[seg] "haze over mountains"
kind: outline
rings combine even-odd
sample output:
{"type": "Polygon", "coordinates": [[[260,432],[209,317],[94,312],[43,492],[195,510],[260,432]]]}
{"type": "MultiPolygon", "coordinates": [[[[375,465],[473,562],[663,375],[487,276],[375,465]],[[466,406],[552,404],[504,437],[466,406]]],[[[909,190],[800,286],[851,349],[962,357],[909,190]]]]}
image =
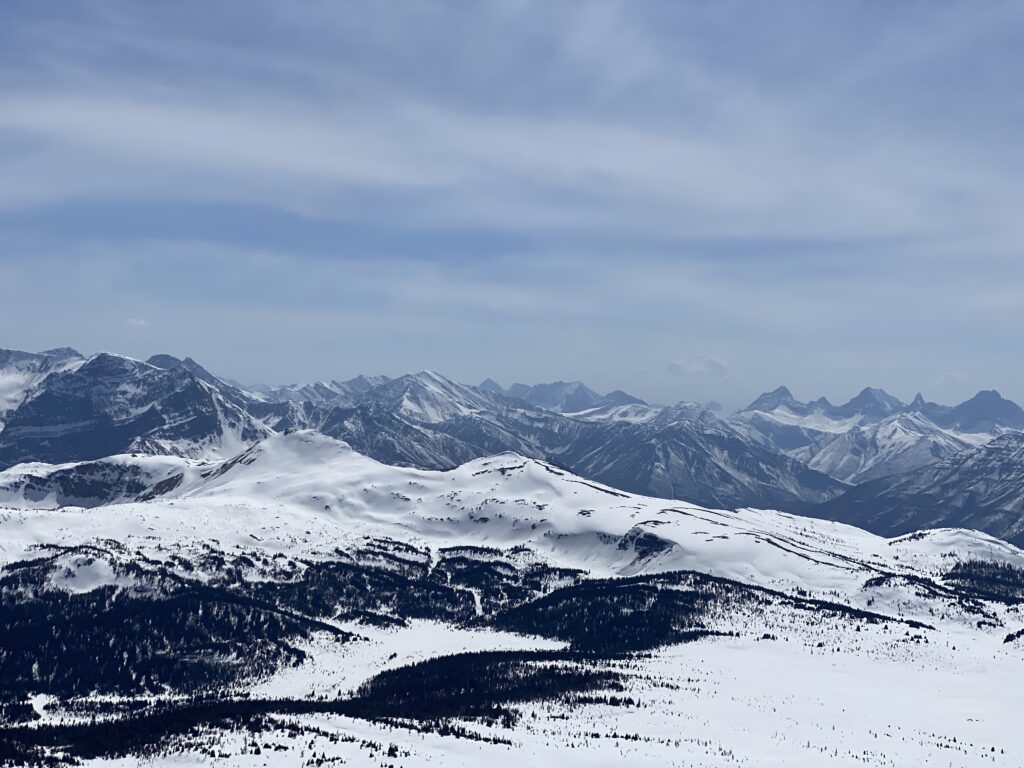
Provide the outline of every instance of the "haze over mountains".
{"type": "Polygon", "coordinates": [[[12,497],[95,505],[141,492],[147,481],[158,482],[168,473],[165,464],[105,459],[115,455],[169,456],[196,461],[226,458],[272,434],[292,429],[313,429],[342,440],[361,453],[387,463],[427,469],[451,469],[470,460],[507,451],[556,463],[582,476],[631,492],[722,508],[761,507],[853,521],[879,533],[894,534],[937,525],[966,525],[1021,542],[1020,514],[1024,491],[1016,484],[1021,467],[1015,441],[1024,428],[1024,409],[989,390],[953,407],[929,402],[919,395],[909,404],[869,387],[839,406],[823,398],[807,403],[797,401],[785,386],[764,394],[736,413],[725,417],[700,404],[653,405],[619,390],[601,395],[579,382],[502,386],[489,379],[474,387],[428,371],[396,377],[373,376],[292,386],[256,387],[223,380],[192,359],[157,354],[144,362],[106,353],[86,357],[68,348],[40,353],[0,351],[0,471],[0,492],[12,497]]]}

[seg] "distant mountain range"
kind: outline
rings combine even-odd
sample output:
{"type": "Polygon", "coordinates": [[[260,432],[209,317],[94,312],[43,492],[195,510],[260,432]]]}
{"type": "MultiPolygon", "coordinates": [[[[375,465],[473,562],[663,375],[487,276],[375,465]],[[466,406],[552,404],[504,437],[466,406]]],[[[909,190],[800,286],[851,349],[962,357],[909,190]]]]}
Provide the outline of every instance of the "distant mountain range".
{"type": "Polygon", "coordinates": [[[5,496],[86,505],[124,498],[165,477],[168,467],[106,458],[121,455],[177,457],[180,462],[222,459],[274,433],[294,429],[314,429],[349,443],[355,450],[392,465],[447,470],[474,459],[506,451],[546,461],[625,491],[721,508],[763,507],[847,521],[887,535],[938,525],[971,526],[1021,542],[1019,483],[1024,460],[1016,447],[1024,428],[1024,409],[988,390],[953,407],[927,402],[920,395],[907,404],[879,389],[868,388],[842,406],[822,398],[808,403],[798,402],[784,386],[762,395],[744,409],[725,417],[698,403],[656,406],[619,390],[601,395],[579,381],[504,387],[489,379],[474,387],[428,371],[396,377],[360,376],[350,380],[272,387],[249,386],[218,377],[192,359],[157,354],[144,362],[109,353],[84,356],[70,348],[34,353],[0,350],[0,471],[0,504],[5,496]]]}
{"type": "Polygon", "coordinates": [[[961,527],[987,531],[1018,544],[1024,543],[1024,433],[1008,432],[983,445],[968,449],[908,472],[881,478],[859,485],[847,493],[812,509],[815,516],[839,520],[889,536],[896,536],[925,528],[961,527]]]}
{"type": "Polygon", "coordinates": [[[58,463],[132,452],[189,456],[228,455],[271,434],[271,430],[227,397],[222,390],[183,365],[163,367],[111,354],[98,354],[82,360],[68,356],[58,361],[44,355],[30,363],[41,372],[26,385],[23,400],[6,414],[0,438],[0,468],[26,461],[58,463]]]}
{"type": "Polygon", "coordinates": [[[729,420],[763,442],[845,482],[855,484],[912,470],[944,459],[991,440],[1003,432],[1024,430],[1024,410],[995,391],[984,391],[960,405],[946,406],[926,402],[920,394],[908,405],[881,390],[868,388],[844,405],[834,406],[824,398],[808,403],[797,402],[785,387],[761,396],[729,420]]]}
{"type": "Polygon", "coordinates": [[[486,379],[478,387],[483,390],[523,400],[535,406],[562,413],[580,413],[598,408],[606,408],[630,405],[647,405],[643,400],[619,390],[600,395],[580,382],[567,382],[559,381],[547,384],[527,385],[519,383],[514,384],[506,390],[491,379],[486,379]]]}

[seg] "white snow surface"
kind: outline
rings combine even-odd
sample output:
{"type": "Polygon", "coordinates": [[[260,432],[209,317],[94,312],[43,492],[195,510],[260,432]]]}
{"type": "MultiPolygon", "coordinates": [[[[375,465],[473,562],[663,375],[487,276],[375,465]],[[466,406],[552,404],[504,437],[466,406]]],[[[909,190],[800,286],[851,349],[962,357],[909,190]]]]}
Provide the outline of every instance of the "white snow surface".
{"type": "Polygon", "coordinates": [[[3,427],[3,414],[8,411],[13,411],[23,402],[30,391],[51,373],[72,370],[83,364],[84,358],[72,358],[60,360],[41,355],[27,354],[25,358],[10,362],[8,365],[0,367],[0,431],[3,427]]]}
{"type": "Polygon", "coordinates": [[[792,425],[823,432],[838,433],[843,433],[860,424],[864,417],[860,415],[856,415],[845,418],[834,418],[819,410],[813,410],[807,414],[798,414],[783,405],[770,411],[752,411],[747,413],[755,414],[786,425],[792,425]]]}
{"type": "Polygon", "coordinates": [[[794,457],[803,460],[811,467],[851,484],[855,484],[916,469],[968,449],[971,444],[937,428],[934,424],[919,414],[897,414],[874,424],[853,428],[812,448],[791,452],[794,457]]]}
{"type": "MultiPolygon", "coordinates": [[[[780,609],[749,616],[739,637],[711,638],[612,663],[633,672],[628,693],[641,703],[631,707],[546,703],[521,706],[524,717],[512,728],[465,722],[466,729],[509,744],[462,739],[329,715],[296,718],[342,738],[288,738],[285,729],[261,733],[262,742],[283,747],[254,754],[251,741],[241,734],[223,735],[214,758],[200,751],[153,759],[152,765],[298,765],[320,753],[350,765],[443,766],[604,765],[752,766],[1019,766],[1024,764],[1024,732],[1017,726],[1019,694],[1024,681],[1024,646],[1002,640],[1024,624],[1019,607],[992,606],[992,626],[982,626],[954,604],[922,595],[910,581],[916,576],[939,580],[957,560],[982,559],[1024,566],[1023,551],[979,532],[948,528],[888,540],[846,525],[764,510],[719,510],[623,493],[516,454],[499,454],[443,473],[391,467],[358,454],[345,444],[311,431],[271,436],[232,459],[188,475],[171,494],[144,503],[123,503],[96,509],[0,508],[0,565],[30,557],[39,544],[73,545],[115,538],[131,551],[163,561],[173,554],[208,551],[282,553],[295,558],[330,558],[335,548],[351,549],[370,537],[389,537],[432,550],[466,544],[524,551],[551,564],[583,569],[598,577],[688,569],[924,622],[930,629],[870,624],[855,633],[824,616],[816,625],[780,609]],[[667,543],[650,555],[629,544],[641,532],[667,543]],[[865,588],[866,580],[881,573],[908,577],[887,586],[865,588]]],[[[414,621],[399,629],[353,628],[364,640],[340,645],[318,635],[306,645],[311,660],[275,674],[252,688],[253,696],[300,696],[344,693],[383,669],[458,650],[554,648],[557,642],[414,621]]],[[[68,558],[61,588],[84,590],[111,583],[112,573],[90,558],[68,558]]],[[[134,766],[133,760],[105,760],[93,764],[134,766]]]]}
{"type": "Polygon", "coordinates": [[[601,406],[574,413],[564,414],[570,417],[586,421],[599,422],[621,422],[639,424],[648,423],[658,417],[664,409],[640,403],[632,403],[621,405],[609,405],[601,406]]]}
{"type": "Polygon", "coordinates": [[[933,574],[947,569],[951,558],[984,558],[1024,564],[1021,550],[980,532],[945,529],[889,540],[847,525],[767,510],[712,510],[681,502],[632,495],[577,477],[544,462],[508,453],[469,462],[451,471],[441,472],[389,466],[354,452],[347,444],[310,430],[269,437],[207,473],[195,473],[169,494],[150,502],[118,504],[91,510],[3,510],[0,563],[25,557],[34,544],[75,544],[97,538],[112,538],[148,554],[157,543],[200,548],[212,541],[225,549],[251,547],[256,539],[262,548],[313,558],[371,537],[390,537],[426,547],[469,545],[510,548],[524,545],[555,565],[585,569],[598,577],[688,569],[774,588],[801,588],[820,595],[838,589],[856,593],[865,577],[878,573],[933,574]],[[670,549],[646,560],[618,546],[618,539],[635,528],[673,544],[670,549]]]}
{"type": "MultiPolygon", "coordinates": [[[[28,486],[34,483],[44,486],[53,485],[47,481],[56,474],[81,472],[88,467],[107,467],[115,478],[119,469],[135,467],[150,486],[175,475],[193,478],[210,466],[209,462],[170,455],[120,454],[93,461],[70,462],[58,464],[50,464],[42,462],[25,462],[0,471],[0,506],[15,507],[30,509],[51,509],[75,504],[63,502],[53,490],[45,496],[30,492],[28,486]]],[[[110,502],[120,502],[136,498],[138,494],[114,497],[110,502]]]]}
{"type": "Polygon", "coordinates": [[[1004,431],[969,433],[939,426],[919,412],[898,412],[877,420],[870,419],[861,414],[838,419],[819,408],[811,408],[806,414],[796,413],[784,404],[769,411],[746,411],[733,415],[728,421],[750,436],[774,445],[771,435],[775,428],[798,428],[803,431],[809,443],[794,449],[780,449],[785,453],[834,478],[854,485],[883,477],[904,473],[929,465],[968,449],[988,443],[1004,431]]]}

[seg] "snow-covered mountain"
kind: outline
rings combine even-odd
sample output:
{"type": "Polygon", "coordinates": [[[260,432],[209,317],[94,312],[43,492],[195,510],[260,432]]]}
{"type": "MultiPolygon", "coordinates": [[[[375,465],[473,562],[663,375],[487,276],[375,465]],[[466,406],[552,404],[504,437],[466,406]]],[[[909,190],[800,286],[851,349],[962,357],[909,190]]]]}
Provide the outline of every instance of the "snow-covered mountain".
{"type": "MultiPolygon", "coordinates": [[[[208,459],[224,457],[277,431],[311,428],[345,441],[361,453],[397,466],[444,470],[506,450],[555,463],[585,477],[629,491],[722,507],[772,507],[799,512],[845,495],[854,487],[950,460],[1024,424],[1024,411],[990,390],[956,406],[939,406],[919,396],[907,405],[879,389],[868,388],[838,407],[825,399],[799,403],[785,387],[763,395],[739,413],[723,418],[702,404],[682,402],[670,407],[652,406],[618,391],[601,396],[578,382],[504,388],[492,381],[470,387],[429,371],[397,377],[362,377],[307,386],[257,389],[217,376],[192,359],[157,354],[144,363],[114,355],[82,356],[70,349],[41,353],[6,353],[0,378],[16,407],[6,412],[7,427],[0,433],[0,470],[24,462],[86,465],[62,469],[48,485],[33,474],[31,495],[95,504],[128,497],[144,477],[117,478],[124,470],[87,463],[129,452],[208,459]],[[88,500],[86,488],[100,494],[88,500]]],[[[1004,520],[972,515],[984,494],[965,495],[944,520],[949,524],[968,523],[996,534],[1008,529],[1004,520]]],[[[892,495],[892,512],[905,520],[902,531],[927,526],[934,517],[917,509],[905,494],[892,495]]]]}
{"type": "MultiPolygon", "coordinates": [[[[311,534],[295,555],[368,538],[389,538],[427,547],[489,545],[503,550],[524,547],[543,553],[561,567],[583,569],[605,577],[661,572],[696,566],[715,575],[769,587],[799,588],[822,597],[842,583],[853,593],[860,589],[862,574],[911,572],[921,574],[944,568],[950,541],[959,557],[993,559],[1024,566],[1024,552],[983,534],[962,531],[940,531],[894,543],[845,525],[764,510],[720,511],[632,494],[576,476],[555,465],[509,452],[474,460],[445,472],[396,467],[363,456],[346,443],[311,430],[282,433],[258,442],[227,461],[209,464],[201,471],[187,463],[179,480],[144,504],[116,506],[116,517],[130,520],[135,513],[173,520],[191,517],[188,512],[167,510],[170,502],[190,508],[239,506],[268,511],[280,507],[298,515],[301,522],[274,515],[285,537],[315,520],[322,533],[337,527],[328,539],[311,534]],[[623,547],[617,537],[641,538],[647,538],[647,553],[623,547]],[[758,538],[796,546],[759,554],[758,538]],[[710,524],[734,536],[702,538],[701,529],[710,524]],[[865,559],[850,570],[852,555],[865,559]]],[[[175,541],[251,541],[252,530],[226,518],[200,530],[192,527],[172,532],[175,541]]],[[[73,527],[60,535],[78,536],[73,527]]]]}
{"type": "Polygon", "coordinates": [[[1024,409],[1015,403],[1004,398],[996,390],[983,390],[968,400],[953,406],[944,406],[928,402],[919,394],[908,408],[919,411],[932,421],[944,428],[965,435],[982,435],[996,433],[1006,430],[1024,430],[1024,409]]]}
{"type": "Polygon", "coordinates": [[[311,403],[317,405],[334,404],[343,405],[352,403],[358,396],[373,388],[389,382],[389,378],[385,376],[360,376],[341,381],[337,380],[316,382],[312,384],[298,384],[270,387],[253,387],[264,399],[273,402],[311,403]]]}
{"type": "Polygon", "coordinates": [[[438,469],[450,468],[473,458],[510,450],[524,455],[553,461],[579,474],[628,490],[713,505],[763,505],[816,502],[839,495],[847,486],[783,455],[763,447],[702,407],[689,404],[636,414],[641,405],[616,406],[618,418],[596,418],[593,410],[577,414],[563,414],[529,405],[524,400],[454,383],[435,373],[404,376],[366,393],[357,407],[336,409],[314,426],[329,435],[342,439],[375,458],[397,464],[438,469]],[[623,407],[640,418],[624,418],[623,407]]]}
{"type": "Polygon", "coordinates": [[[175,484],[208,466],[207,462],[164,455],[123,454],[90,461],[50,464],[35,462],[22,463],[0,472],[0,506],[46,509],[65,507],[90,507],[135,500],[156,488],[163,489],[172,478],[175,484]]]}
{"type": "Polygon", "coordinates": [[[808,403],[798,402],[784,386],[771,392],[763,394],[747,407],[730,418],[731,423],[750,436],[844,482],[855,484],[927,466],[989,441],[1005,431],[1024,429],[1024,411],[994,391],[985,391],[957,406],[942,406],[926,402],[920,394],[908,405],[879,389],[867,388],[842,406],[832,405],[825,397],[808,403]]]}
{"type": "Polygon", "coordinates": [[[69,348],[60,348],[37,353],[0,349],[0,430],[2,430],[9,414],[23,402],[27,393],[51,373],[72,368],[80,364],[85,359],[76,350],[69,348]]]}
{"type": "MultiPolygon", "coordinates": [[[[449,469],[475,458],[507,451],[554,461],[580,474],[631,490],[715,505],[782,505],[819,502],[845,491],[846,486],[760,444],[702,406],[684,402],[670,408],[653,407],[616,392],[594,401],[610,403],[572,414],[538,406],[490,381],[478,387],[463,385],[434,372],[426,371],[369,384],[332,403],[287,401],[250,403],[248,411],[276,430],[313,428],[351,444],[355,449],[386,463],[430,469],[449,469]]],[[[559,407],[567,407],[566,393],[589,391],[580,384],[542,386],[536,392],[558,393],[559,407]]]]}
{"type": "Polygon", "coordinates": [[[1024,409],[1003,397],[995,390],[984,390],[968,400],[954,406],[945,406],[926,401],[919,393],[910,404],[904,403],[880,389],[867,387],[845,404],[836,406],[823,397],[811,402],[799,402],[785,386],[771,392],[763,394],[735,415],[736,420],[769,419],[780,425],[799,427],[820,432],[845,432],[853,426],[870,425],[899,414],[917,414],[941,428],[962,435],[992,436],[1006,430],[1024,430],[1024,409]]]}
{"type": "Polygon", "coordinates": [[[0,751],[7,762],[184,765],[404,765],[606,764],[779,765],[1019,765],[1024,751],[1015,705],[1023,678],[1024,551],[980,533],[950,528],[888,540],[843,524],[762,510],[723,510],[625,493],[542,461],[509,453],[478,459],[444,473],[384,465],[314,430],[274,435],[221,462],[187,466],[139,500],[86,509],[6,508],[0,516],[0,751]]]}
{"type": "Polygon", "coordinates": [[[953,455],[941,461],[904,473],[861,484],[844,495],[811,510],[813,514],[854,524],[885,535],[897,535],[926,528],[954,525],[981,529],[1012,542],[1024,545],[1024,433],[1008,432],[985,444],[953,455]]]}
{"type": "Polygon", "coordinates": [[[636,423],[620,422],[602,423],[584,440],[578,440],[557,455],[560,462],[580,474],[628,491],[669,498],[696,499],[703,504],[730,508],[742,506],[786,507],[802,501],[833,498],[847,488],[842,483],[794,459],[761,446],[707,410],[668,409],[648,421],[636,423]]]}
{"type": "Polygon", "coordinates": [[[367,390],[354,400],[357,404],[374,403],[397,415],[423,423],[438,423],[453,418],[488,411],[494,409],[494,396],[475,387],[460,384],[432,371],[424,371],[419,373],[404,375],[367,390]]]}
{"type": "Polygon", "coordinates": [[[186,371],[200,381],[215,389],[228,401],[241,408],[246,409],[250,404],[264,400],[263,396],[256,390],[243,387],[216,376],[190,357],[180,359],[168,354],[158,354],[150,357],[146,362],[150,365],[161,369],[186,371]]]}
{"type": "Polygon", "coordinates": [[[620,390],[615,390],[604,395],[599,394],[579,381],[567,382],[561,381],[532,385],[517,383],[506,389],[492,379],[487,379],[478,386],[483,390],[523,400],[535,406],[560,413],[573,414],[600,408],[634,405],[646,406],[645,401],[620,390]]]}
{"type": "Polygon", "coordinates": [[[946,432],[918,413],[896,413],[874,423],[852,426],[847,432],[827,433],[813,444],[790,452],[791,455],[806,462],[809,466],[833,477],[855,485],[874,479],[916,469],[942,460],[972,447],[971,443],[946,432]]]}
{"type": "Polygon", "coordinates": [[[571,414],[578,419],[593,422],[613,422],[646,423],[658,417],[666,409],[641,403],[630,403],[630,404],[598,406],[571,414]]]}
{"type": "Polygon", "coordinates": [[[115,454],[135,452],[197,457],[230,455],[272,431],[222,395],[220,390],[181,365],[166,368],[103,352],[64,370],[51,372],[30,390],[21,404],[10,413],[0,439],[0,467],[9,467],[22,462],[63,462],[97,459],[115,454]]]}

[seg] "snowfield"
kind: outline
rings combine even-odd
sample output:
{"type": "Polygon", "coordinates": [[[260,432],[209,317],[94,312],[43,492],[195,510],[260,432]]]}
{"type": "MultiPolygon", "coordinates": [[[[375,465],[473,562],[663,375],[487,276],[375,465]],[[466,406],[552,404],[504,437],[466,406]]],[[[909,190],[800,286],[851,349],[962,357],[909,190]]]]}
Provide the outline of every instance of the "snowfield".
{"type": "MultiPolygon", "coordinates": [[[[257,727],[235,727],[211,717],[153,749],[136,746],[122,756],[78,752],[91,765],[135,765],[143,754],[153,765],[379,765],[1012,766],[1024,765],[1024,737],[1016,723],[1024,673],[1024,616],[1013,579],[1024,573],[1024,552],[984,533],[948,528],[888,540],[849,526],[765,510],[719,510],[625,493],[581,478],[544,462],[502,453],[442,473],[383,465],[316,431],[271,436],[222,463],[165,460],[153,469],[161,484],[145,499],[90,508],[0,507],[0,561],[12,601],[80,599],[102,593],[121,608],[229,585],[232,606],[251,593],[261,607],[298,588],[301,599],[273,609],[282,621],[305,621],[303,630],[269,647],[288,657],[218,687],[218,695],[261,708],[257,727]],[[534,675],[583,666],[592,677],[571,691],[495,699],[507,715],[426,717],[400,708],[433,688],[399,696],[394,715],[381,716],[306,707],[303,702],[354,701],[462,653],[477,661],[513,659],[534,675]],[[417,573],[428,598],[401,609],[409,588],[398,585],[387,606],[310,613],[322,593],[323,578],[339,568],[379,586],[417,573]],[[695,605],[693,622],[670,631],[671,641],[629,645],[632,624],[639,638],[652,627],[663,600],[684,601],[658,615],[671,622],[695,605]],[[451,603],[445,615],[431,615],[428,607],[440,589],[451,603]],[[624,644],[608,652],[593,644],[624,629],[624,644]],[[23,581],[39,567],[39,583],[23,581]]],[[[102,695],[53,695],[42,672],[18,689],[35,714],[0,735],[29,743],[28,732],[82,720],[82,708],[102,695]]],[[[126,705],[102,721],[189,699],[165,683],[146,692],[105,699],[126,705]]],[[[208,664],[236,666],[245,660],[223,643],[188,651],[208,664]]],[[[45,471],[24,465],[8,472],[45,471]]]]}

